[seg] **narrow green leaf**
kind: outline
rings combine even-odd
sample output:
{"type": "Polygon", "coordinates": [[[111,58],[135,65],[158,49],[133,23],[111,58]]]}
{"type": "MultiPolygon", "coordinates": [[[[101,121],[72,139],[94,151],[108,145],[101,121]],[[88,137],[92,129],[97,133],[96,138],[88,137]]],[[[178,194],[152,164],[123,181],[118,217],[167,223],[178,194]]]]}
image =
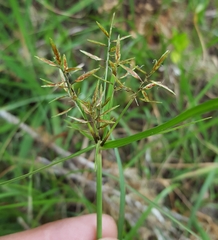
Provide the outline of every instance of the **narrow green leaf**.
{"type": "MultiPolygon", "coordinates": [[[[175,131],[182,128],[198,123],[204,121],[211,119],[213,117],[206,117],[208,118],[204,118],[199,120],[194,121],[184,124],[168,129],[162,132],[160,132],[160,134],[164,134],[170,132],[175,131]]],[[[218,148],[216,153],[217,155],[218,153],[218,148]]],[[[208,145],[207,147],[209,148],[208,145]]],[[[201,141],[202,143],[202,140],[201,141]]]]}
{"type": "Polygon", "coordinates": [[[23,176],[16,177],[12,179],[6,181],[2,181],[0,182],[0,186],[3,185],[11,183],[28,177],[34,175],[34,174],[42,171],[53,166],[63,162],[69,159],[71,159],[80,155],[93,149],[97,145],[92,145],[75,153],[70,155],[67,157],[62,158],[52,162],[52,163],[37,169],[30,172],[26,174],[21,175],[23,176]]]}
{"type": "Polygon", "coordinates": [[[161,132],[165,131],[170,128],[182,122],[183,121],[193,117],[199,116],[200,115],[211,111],[218,110],[218,98],[216,98],[208,101],[192,108],[187,110],[184,112],[165,123],[151,129],[133,135],[128,137],[123,138],[113,141],[109,141],[104,144],[103,149],[106,149],[119,147],[127,145],[131,143],[153,135],[159,134],[161,132]]]}
{"type": "Polygon", "coordinates": [[[53,116],[52,117],[52,118],[63,115],[64,114],[65,114],[70,111],[73,107],[70,108],[60,113],[53,116]]]}
{"type": "Polygon", "coordinates": [[[111,108],[100,114],[100,116],[102,116],[114,110],[120,106],[121,105],[116,105],[118,106],[115,106],[111,108]]]}
{"type": "Polygon", "coordinates": [[[53,82],[46,80],[42,78],[39,79],[42,80],[42,81],[47,83],[48,84],[53,84],[53,82]]]}
{"type": "Polygon", "coordinates": [[[48,102],[50,103],[54,102],[54,101],[62,99],[68,97],[68,95],[62,95],[64,96],[57,97],[53,99],[50,101],[48,102]]]}
{"type": "Polygon", "coordinates": [[[198,169],[191,171],[181,174],[176,177],[170,180],[174,182],[175,181],[179,181],[183,180],[187,178],[199,178],[199,176],[208,174],[209,173],[214,170],[218,169],[218,164],[216,163],[211,163],[211,165],[204,167],[202,167],[198,169]]]}

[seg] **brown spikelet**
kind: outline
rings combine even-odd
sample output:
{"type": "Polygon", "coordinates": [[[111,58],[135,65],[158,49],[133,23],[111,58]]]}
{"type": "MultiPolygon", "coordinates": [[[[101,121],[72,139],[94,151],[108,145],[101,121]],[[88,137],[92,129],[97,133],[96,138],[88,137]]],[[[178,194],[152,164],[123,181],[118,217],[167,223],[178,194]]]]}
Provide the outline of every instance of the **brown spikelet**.
{"type": "Polygon", "coordinates": [[[88,72],[83,74],[76,79],[75,82],[81,82],[92,75],[100,69],[101,68],[96,68],[98,69],[94,69],[88,72]]]}
{"type": "Polygon", "coordinates": [[[35,56],[36,58],[45,63],[51,65],[49,66],[57,67],[59,66],[55,63],[47,59],[38,57],[39,56],[35,56]]]}
{"type": "Polygon", "coordinates": [[[141,81],[142,83],[142,80],[138,74],[133,70],[132,69],[121,64],[119,65],[124,69],[133,77],[141,81]]]}
{"type": "Polygon", "coordinates": [[[86,55],[92,59],[97,61],[101,61],[102,59],[97,56],[82,50],[79,51],[86,55]]]}
{"type": "Polygon", "coordinates": [[[63,64],[64,70],[67,70],[68,69],[67,58],[66,60],[66,55],[64,53],[63,58],[63,64]]]}
{"type": "Polygon", "coordinates": [[[153,84],[157,86],[161,87],[165,89],[171,93],[175,95],[176,95],[173,91],[166,86],[160,82],[151,81],[152,83],[150,84],[153,84]]]}
{"type": "Polygon", "coordinates": [[[56,61],[60,66],[61,64],[61,57],[59,52],[55,44],[51,38],[50,39],[49,38],[50,42],[53,52],[55,56],[56,61]]]}
{"type": "Polygon", "coordinates": [[[109,64],[112,70],[113,75],[115,75],[116,77],[117,73],[117,68],[115,64],[111,61],[109,59],[109,64]]]}
{"type": "Polygon", "coordinates": [[[146,101],[144,102],[149,102],[150,101],[147,94],[143,89],[142,91],[141,91],[144,98],[140,100],[146,101]]]}
{"type": "Polygon", "coordinates": [[[82,68],[74,67],[70,67],[72,68],[68,68],[64,71],[67,73],[71,72],[75,72],[79,70],[82,70],[82,68]]]}
{"type": "Polygon", "coordinates": [[[87,41],[97,45],[106,47],[106,44],[105,44],[101,42],[99,42],[94,40],[88,39],[87,41]]]}
{"type": "Polygon", "coordinates": [[[119,34],[117,40],[116,45],[115,60],[118,65],[119,62],[121,57],[120,50],[120,37],[119,34]]]}
{"type": "Polygon", "coordinates": [[[89,121],[82,119],[81,119],[71,116],[68,117],[80,123],[87,124],[89,121]]]}
{"type": "Polygon", "coordinates": [[[107,37],[108,39],[110,37],[109,33],[107,31],[100,23],[96,21],[96,22],[98,26],[101,30],[107,37]]]}
{"type": "Polygon", "coordinates": [[[154,73],[161,65],[168,55],[170,51],[168,49],[160,58],[158,61],[156,61],[150,73],[150,75],[154,73]]]}
{"type": "Polygon", "coordinates": [[[144,87],[142,88],[144,89],[148,90],[146,89],[151,89],[153,87],[157,85],[153,82],[148,84],[144,87]]]}

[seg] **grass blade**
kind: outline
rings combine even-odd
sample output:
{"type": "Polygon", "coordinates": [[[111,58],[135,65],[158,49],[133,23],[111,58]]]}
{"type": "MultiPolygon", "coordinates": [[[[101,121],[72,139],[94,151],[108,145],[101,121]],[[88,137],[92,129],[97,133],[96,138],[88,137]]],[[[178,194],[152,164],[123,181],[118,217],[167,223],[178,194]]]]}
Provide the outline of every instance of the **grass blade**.
{"type": "Polygon", "coordinates": [[[68,156],[69,157],[62,158],[55,161],[50,164],[47,165],[32,171],[26,174],[23,174],[23,175],[6,181],[0,182],[0,186],[3,185],[11,183],[16,181],[19,180],[26,178],[36,173],[43,171],[43,170],[55,165],[59,163],[61,163],[69,159],[73,158],[82,154],[91,150],[96,146],[94,145],[92,145],[88,147],[77,152],[73,154],[68,156]]]}
{"type": "Polygon", "coordinates": [[[204,103],[187,110],[174,118],[165,123],[153,128],[131,136],[112,141],[109,141],[104,144],[103,148],[106,149],[119,147],[127,145],[135,141],[137,141],[147,137],[150,136],[158,134],[161,132],[165,131],[170,128],[182,122],[183,121],[188,119],[208,112],[213,111],[218,109],[218,98],[207,101],[207,102],[204,103]]]}

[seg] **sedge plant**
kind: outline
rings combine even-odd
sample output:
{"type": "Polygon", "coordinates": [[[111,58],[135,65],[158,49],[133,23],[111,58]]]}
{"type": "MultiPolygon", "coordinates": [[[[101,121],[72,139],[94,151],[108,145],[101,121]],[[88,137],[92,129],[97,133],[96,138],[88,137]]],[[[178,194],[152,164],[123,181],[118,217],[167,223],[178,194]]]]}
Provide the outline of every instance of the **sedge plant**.
{"type": "MultiPolygon", "coordinates": [[[[52,61],[44,58],[36,57],[41,61],[60,70],[60,81],[56,83],[42,79],[45,83],[44,87],[54,87],[62,90],[66,93],[60,98],[55,100],[66,98],[73,103],[73,106],[55,116],[59,116],[64,114],[76,124],[76,129],[86,137],[94,141],[95,145],[95,164],[97,188],[96,192],[97,206],[97,239],[102,238],[102,151],[107,144],[109,139],[113,138],[112,132],[133,101],[138,105],[140,101],[145,102],[155,102],[149,98],[148,90],[156,86],[164,88],[173,94],[175,93],[160,82],[154,81],[150,78],[156,70],[157,71],[169,53],[168,49],[158,60],[156,60],[149,74],[143,70],[143,66],[132,65],[134,58],[122,59],[121,50],[122,42],[131,36],[118,36],[114,40],[112,34],[114,19],[113,14],[110,27],[108,32],[100,23],[96,22],[99,28],[106,38],[106,43],[101,42],[94,40],[88,40],[88,41],[105,50],[105,60],[86,51],[80,50],[80,52],[98,63],[98,67],[90,70],[78,76],[78,71],[82,70],[81,68],[68,66],[67,60],[65,55],[61,55],[52,39],[50,41],[54,57],[52,61]],[[129,94],[129,101],[125,107],[119,112],[121,112],[116,119],[110,115],[114,111],[121,106],[115,104],[116,93],[121,91],[129,94]],[[85,99],[81,96],[80,91],[75,86],[79,83],[81,84],[91,78],[95,85],[94,92],[85,99]],[[127,85],[124,80],[128,78],[136,79],[136,88],[127,85]],[[77,108],[81,117],[78,118],[69,114],[73,107],[77,108]]],[[[124,181],[122,179],[120,205],[120,213],[118,227],[118,238],[122,240],[122,232],[124,215],[125,189],[124,181]]],[[[123,178],[121,161],[115,145],[114,147],[118,162],[120,175],[123,178]]]]}

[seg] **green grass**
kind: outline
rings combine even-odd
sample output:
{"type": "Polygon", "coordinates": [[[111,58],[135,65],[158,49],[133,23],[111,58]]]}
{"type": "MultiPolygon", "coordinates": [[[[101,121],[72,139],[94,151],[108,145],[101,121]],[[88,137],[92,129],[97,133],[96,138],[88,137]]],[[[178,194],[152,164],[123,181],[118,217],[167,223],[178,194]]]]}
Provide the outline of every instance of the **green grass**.
{"type": "MultiPolygon", "coordinates": [[[[193,1],[187,5],[170,0],[164,2],[150,15],[146,13],[149,18],[143,34],[135,33],[141,23],[136,24],[131,20],[141,15],[136,13],[139,7],[129,0],[129,17],[124,16],[126,10],[121,11],[122,3],[116,9],[114,37],[127,35],[131,32],[135,37],[122,42],[122,58],[135,57],[136,64],[144,65],[143,70],[148,71],[153,67],[153,60],[158,58],[168,49],[172,52],[161,68],[151,79],[161,81],[176,92],[176,98],[161,88],[151,89],[149,93],[153,99],[162,102],[161,104],[140,103],[139,107],[133,102],[113,133],[115,140],[110,140],[104,145],[103,170],[104,181],[111,187],[110,194],[106,194],[103,204],[105,212],[112,215],[119,223],[119,227],[124,224],[123,239],[142,239],[146,232],[157,239],[158,233],[167,239],[179,239],[182,235],[188,238],[195,233],[201,239],[213,239],[214,232],[204,220],[211,217],[212,225],[217,227],[217,174],[218,104],[217,43],[218,3],[203,1],[193,1]],[[125,209],[127,218],[118,220],[118,209],[113,209],[118,203],[113,189],[120,190],[119,185],[124,180],[117,178],[118,166],[120,170],[123,163],[127,198],[125,209]],[[154,216],[154,208],[161,214],[163,221],[157,220],[154,216]],[[193,21],[194,15],[197,22],[197,32],[193,21]],[[114,154],[110,148],[119,147],[114,154]]],[[[96,197],[92,185],[95,180],[94,170],[79,164],[76,157],[83,153],[84,158],[93,160],[93,142],[87,140],[77,131],[68,127],[65,116],[51,118],[56,114],[67,109],[70,104],[66,101],[56,101],[48,103],[55,98],[62,94],[50,88],[41,88],[43,78],[56,82],[60,81],[58,72],[53,68],[39,62],[34,56],[52,58],[49,43],[49,38],[53,39],[61,52],[65,53],[71,67],[84,62],[84,72],[99,67],[79,52],[80,48],[101,57],[103,52],[86,41],[87,39],[104,40],[94,21],[99,22],[108,30],[112,12],[96,13],[100,3],[84,0],[74,4],[70,1],[57,3],[57,1],[10,1],[0,4],[0,32],[1,51],[0,64],[0,114],[4,110],[17,117],[19,121],[13,124],[8,117],[4,118],[0,117],[0,213],[0,235],[25,230],[21,218],[30,228],[58,219],[90,213],[96,211],[96,197]],[[19,122],[24,123],[37,133],[36,137],[30,135],[19,127],[19,122]],[[68,157],[54,150],[50,142],[73,154],[68,157]],[[82,181],[76,177],[82,173],[82,181]],[[44,157],[46,162],[38,161],[44,157]],[[74,164],[76,168],[71,167],[70,163],[74,164]],[[87,186],[93,190],[87,191],[87,186]]],[[[115,103],[122,105],[112,116],[117,117],[129,101],[126,93],[114,95],[115,103]]],[[[81,95],[85,100],[92,94],[93,80],[88,80],[82,84],[81,95]]],[[[134,87],[138,80],[130,78],[125,83],[134,87]]],[[[80,117],[74,108],[71,113],[74,117],[80,117]]],[[[124,188],[121,188],[123,200],[124,188]]],[[[124,208],[124,200],[120,209],[124,208]]]]}

